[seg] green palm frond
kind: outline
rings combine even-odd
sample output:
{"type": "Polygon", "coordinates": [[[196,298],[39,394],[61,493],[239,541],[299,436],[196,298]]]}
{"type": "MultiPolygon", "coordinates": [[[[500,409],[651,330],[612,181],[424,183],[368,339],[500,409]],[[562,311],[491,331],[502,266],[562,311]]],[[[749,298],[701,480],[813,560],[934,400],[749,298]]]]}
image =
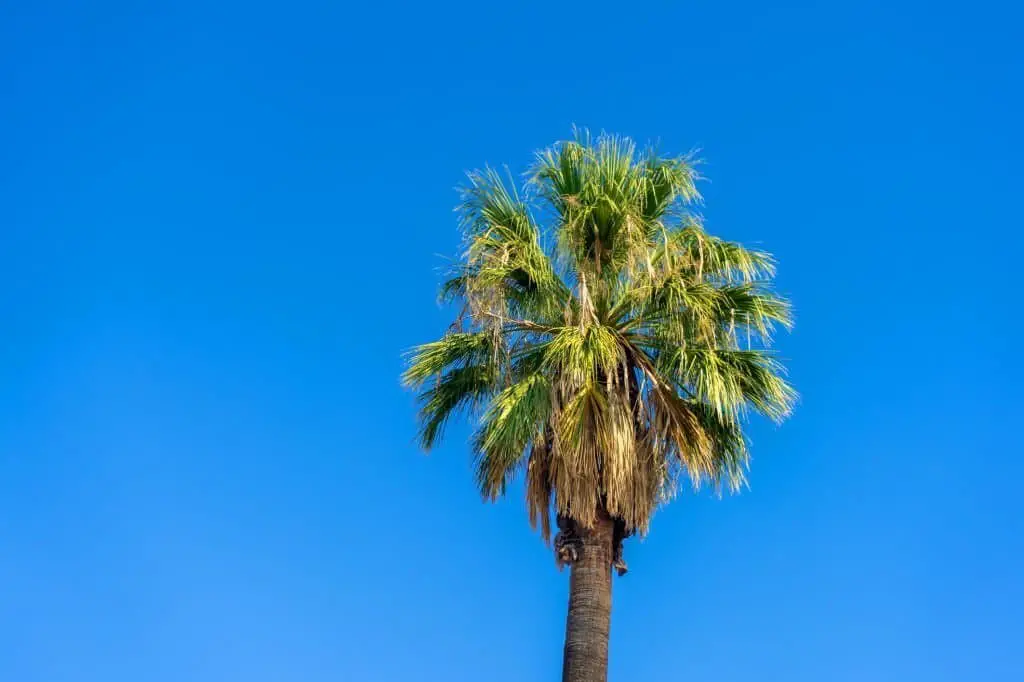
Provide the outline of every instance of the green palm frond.
{"type": "Polygon", "coordinates": [[[790,303],[771,289],[776,265],[770,254],[710,235],[691,209],[698,201],[696,162],[690,157],[665,157],[652,150],[640,152],[630,139],[583,132],[538,154],[524,192],[491,168],[470,174],[459,209],[466,250],[442,287],[442,299],[462,305],[455,331],[413,350],[402,380],[420,396],[421,443],[428,448],[437,442],[449,417],[462,409],[480,417],[472,443],[481,493],[489,500],[502,496],[513,477],[524,473],[530,521],[548,538],[552,510],[588,525],[600,513],[609,513],[644,533],[656,507],[671,496],[679,477],[734,490],[744,482],[748,453],[743,426],[750,411],[779,421],[789,414],[797,397],[779,361],[768,349],[774,330],[792,326],[790,303]]]}
{"type": "Polygon", "coordinates": [[[456,366],[462,367],[469,364],[486,362],[493,353],[493,337],[487,333],[476,332],[472,333],[452,333],[435,342],[423,344],[410,353],[408,366],[402,377],[403,384],[416,389],[425,382],[442,374],[447,370],[456,366]]]}
{"type": "Polygon", "coordinates": [[[796,397],[795,392],[782,376],[784,371],[780,363],[770,355],[762,351],[701,348],[680,348],[671,353],[663,365],[666,373],[673,373],[682,385],[689,388],[693,396],[713,409],[718,416],[733,422],[738,421],[744,408],[748,406],[767,417],[779,422],[789,415],[796,397]]]}
{"type": "Polygon", "coordinates": [[[424,449],[430,450],[443,434],[443,429],[451,415],[460,408],[471,407],[481,404],[493,392],[495,381],[495,373],[493,367],[485,365],[472,365],[451,370],[437,381],[436,385],[420,393],[420,442],[424,449]]]}
{"type": "Polygon", "coordinates": [[[485,498],[496,499],[501,495],[514,472],[523,462],[527,447],[539,437],[550,416],[551,408],[551,385],[549,376],[538,372],[519,379],[494,396],[483,418],[481,426],[474,438],[474,449],[477,454],[477,481],[485,498]]]}

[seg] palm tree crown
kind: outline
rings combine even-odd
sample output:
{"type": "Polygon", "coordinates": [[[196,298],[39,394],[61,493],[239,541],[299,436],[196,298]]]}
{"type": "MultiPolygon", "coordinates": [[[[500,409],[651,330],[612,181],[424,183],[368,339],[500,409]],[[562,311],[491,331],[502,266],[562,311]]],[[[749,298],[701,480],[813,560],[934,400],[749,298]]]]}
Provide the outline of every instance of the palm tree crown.
{"type": "Polygon", "coordinates": [[[768,254],[708,235],[692,208],[699,202],[694,165],[689,157],[663,157],[652,151],[638,153],[631,140],[603,135],[593,140],[585,133],[539,154],[521,194],[492,169],[471,173],[459,210],[466,241],[465,255],[442,288],[442,296],[463,306],[451,330],[439,340],[413,349],[403,381],[419,392],[422,445],[429,450],[441,436],[447,419],[465,409],[479,421],[473,440],[477,483],[488,500],[501,496],[517,473],[525,473],[529,519],[549,539],[551,510],[588,527],[603,513],[621,521],[629,531],[646,532],[654,509],[673,494],[681,474],[694,483],[734,489],[742,485],[749,455],[742,427],[749,410],[780,420],[788,414],[796,396],[769,347],[773,328],[791,325],[789,302],[772,292],[773,258],[768,254]]]}

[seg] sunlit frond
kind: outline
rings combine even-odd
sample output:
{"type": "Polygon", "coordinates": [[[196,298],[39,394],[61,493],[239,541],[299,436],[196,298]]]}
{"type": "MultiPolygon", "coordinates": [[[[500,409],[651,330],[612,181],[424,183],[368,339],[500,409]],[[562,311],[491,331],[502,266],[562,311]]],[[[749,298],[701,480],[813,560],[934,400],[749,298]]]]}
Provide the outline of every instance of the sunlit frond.
{"type": "Polygon", "coordinates": [[[410,387],[418,387],[428,380],[438,376],[453,366],[460,367],[475,363],[477,364],[488,361],[494,350],[492,335],[480,332],[471,333],[450,333],[440,340],[419,346],[410,353],[408,366],[402,377],[403,383],[410,387]]]}
{"type": "Polygon", "coordinates": [[[459,212],[467,239],[463,266],[444,286],[444,295],[462,296],[476,317],[487,316],[492,327],[508,316],[548,319],[557,314],[570,301],[571,293],[557,273],[554,265],[541,243],[541,235],[527,204],[509,190],[497,171],[489,170],[469,174],[470,182],[464,190],[459,212]]]}
{"type": "Polygon", "coordinates": [[[678,348],[662,362],[668,372],[672,372],[680,383],[691,391],[693,396],[710,406],[718,417],[734,422],[738,421],[744,409],[751,408],[773,420],[780,421],[789,415],[796,397],[795,392],[782,376],[783,368],[775,358],[762,351],[703,348],[678,348]]]}
{"type": "Polygon", "coordinates": [[[474,449],[477,454],[477,480],[483,495],[489,499],[496,499],[503,493],[510,478],[523,462],[527,447],[539,438],[550,416],[551,410],[551,383],[549,377],[541,373],[534,373],[519,379],[494,396],[483,418],[481,426],[474,438],[474,449]]]}
{"type": "Polygon", "coordinates": [[[660,245],[653,259],[664,264],[667,272],[685,273],[693,277],[711,279],[727,282],[749,282],[774,276],[775,262],[771,255],[763,251],[747,249],[740,244],[720,239],[706,233],[699,220],[693,216],[688,216],[681,227],[660,245]]]}

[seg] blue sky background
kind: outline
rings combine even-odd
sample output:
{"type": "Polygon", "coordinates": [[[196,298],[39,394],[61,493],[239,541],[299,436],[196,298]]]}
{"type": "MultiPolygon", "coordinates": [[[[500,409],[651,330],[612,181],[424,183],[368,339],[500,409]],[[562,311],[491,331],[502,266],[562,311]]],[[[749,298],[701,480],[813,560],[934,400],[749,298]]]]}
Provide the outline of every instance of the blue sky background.
{"type": "Polygon", "coordinates": [[[666,151],[704,150],[708,228],[771,249],[781,262],[779,285],[795,302],[799,326],[781,345],[803,402],[784,428],[755,423],[752,489],[739,498],[685,495],[657,517],[650,538],[627,547],[632,572],[615,585],[612,680],[954,681],[1024,680],[1024,505],[1022,498],[1020,303],[1022,15],[1008,2],[629,3],[428,5],[246,2],[79,3],[39,0],[0,7],[0,677],[4,682],[558,680],[567,582],[527,523],[520,498],[485,507],[472,488],[465,424],[429,459],[413,447],[414,403],[398,385],[402,349],[440,334],[448,320],[435,301],[437,270],[457,248],[453,190],[465,170],[489,162],[523,170],[535,149],[567,136],[573,123],[660,141],[666,151]]]}

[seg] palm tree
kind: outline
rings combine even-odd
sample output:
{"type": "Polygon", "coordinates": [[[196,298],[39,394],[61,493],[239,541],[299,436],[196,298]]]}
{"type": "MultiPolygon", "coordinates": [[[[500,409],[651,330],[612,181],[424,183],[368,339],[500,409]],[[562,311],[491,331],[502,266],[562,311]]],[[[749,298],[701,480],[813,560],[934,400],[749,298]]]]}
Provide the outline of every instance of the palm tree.
{"type": "Polygon", "coordinates": [[[428,450],[439,441],[448,418],[466,410],[479,424],[472,441],[478,486],[488,501],[501,497],[517,474],[524,474],[529,521],[549,541],[553,513],[559,530],[554,542],[558,564],[572,567],[562,674],[565,682],[606,681],[613,566],[623,573],[622,540],[634,533],[646,534],[655,508],[672,497],[682,475],[694,484],[736,490],[744,483],[748,452],[742,426],[749,410],[781,421],[796,398],[777,359],[767,350],[774,327],[790,327],[790,305],[770,289],[775,267],[771,255],[708,235],[692,208],[700,201],[692,159],[639,152],[629,139],[581,134],[539,154],[521,194],[492,169],[470,173],[459,210],[466,241],[465,254],[442,287],[442,299],[462,304],[454,324],[440,340],[413,349],[402,381],[419,392],[421,445],[428,450]]]}

